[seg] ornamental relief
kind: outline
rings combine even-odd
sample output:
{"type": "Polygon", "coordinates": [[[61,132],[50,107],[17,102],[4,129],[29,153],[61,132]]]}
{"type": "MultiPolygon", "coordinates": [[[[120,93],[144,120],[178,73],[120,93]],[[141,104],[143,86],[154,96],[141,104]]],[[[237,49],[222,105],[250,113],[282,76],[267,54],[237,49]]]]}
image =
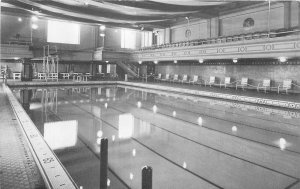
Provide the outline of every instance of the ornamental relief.
{"type": "MultiPolygon", "coordinates": [[[[300,42],[282,42],[280,43],[260,44],[255,44],[239,46],[219,47],[210,47],[206,49],[196,50],[198,49],[187,51],[182,51],[182,49],[175,50],[169,53],[165,54],[164,52],[156,53],[145,53],[141,52],[143,55],[143,57],[147,56],[147,55],[151,57],[159,57],[176,56],[181,57],[179,56],[198,55],[213,55],[220,54],[241,53],[252,53],[250,54],[268,51],[288,51],[300,48],[300,42]]],[[[165,49],[168,50],[169,52],[169,49],[165,49]]]]}

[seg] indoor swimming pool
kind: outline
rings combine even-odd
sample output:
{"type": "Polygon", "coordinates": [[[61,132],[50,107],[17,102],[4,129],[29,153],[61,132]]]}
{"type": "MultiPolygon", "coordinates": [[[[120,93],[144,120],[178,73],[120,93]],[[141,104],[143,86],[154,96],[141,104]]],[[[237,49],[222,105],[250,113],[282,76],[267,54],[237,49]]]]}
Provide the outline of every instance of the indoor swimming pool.
{"type": "Polygon", "coordinates": [[[275,189],[290,188],[300,180],[300,111],[246,103],[194,96],[120,85],[104,85],[100,86],[80,87],[12,88],[13,92],[29,115],[48,144],[65,167],[78,186],[88,189],[99,189],[100,151],[100,138],[108,138],[108,188],[116,189],[129,188],[137,189],[141,188],[141,170],[145,165],[153,167],[153,189],[202,189],[217,188],[240,189],[275,189]]]}

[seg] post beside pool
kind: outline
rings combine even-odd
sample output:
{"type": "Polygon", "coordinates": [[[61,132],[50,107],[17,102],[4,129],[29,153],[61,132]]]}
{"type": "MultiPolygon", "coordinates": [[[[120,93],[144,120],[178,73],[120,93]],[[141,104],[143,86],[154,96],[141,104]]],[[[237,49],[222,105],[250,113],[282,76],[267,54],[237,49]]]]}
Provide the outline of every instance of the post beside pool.
{"type": "Polygon", "coordinates": [[[108,160],[108,139],[106,138],[102,138],[101,140],[100,157],[100,189],[107,189],[107,178],[108,160]]]}
{"type": "Polygon", "coordinates": [[[148,166],[144,166],[142,169],[142,189],[152,189],[152,167],[148,166]]]}

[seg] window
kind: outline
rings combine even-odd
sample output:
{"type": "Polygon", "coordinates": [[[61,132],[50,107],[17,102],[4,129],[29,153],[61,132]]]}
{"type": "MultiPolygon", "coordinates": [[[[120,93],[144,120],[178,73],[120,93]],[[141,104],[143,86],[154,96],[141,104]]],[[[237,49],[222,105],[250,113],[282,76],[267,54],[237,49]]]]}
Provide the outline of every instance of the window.
{"type": "Polygon", "coordinates": [[[127,29],[122,29],[121,32],[121,48],[125,48],[134,49],[136,48],[136,31],[127,29]]]}
{"type": "Polygon", "coordinates": [[[142,32],[142,42],[141,46],[144,47],[152,46],[152,37],[153,33],[151,32],[142,32]]]}
{"type": "Polygon", "coordinates": [[[47,37],[47,42],[57,43],[76,44],[80,44],[80,25],[78,24],[67,22],[58,21],[52,20],[48,20],[47,37]]]}

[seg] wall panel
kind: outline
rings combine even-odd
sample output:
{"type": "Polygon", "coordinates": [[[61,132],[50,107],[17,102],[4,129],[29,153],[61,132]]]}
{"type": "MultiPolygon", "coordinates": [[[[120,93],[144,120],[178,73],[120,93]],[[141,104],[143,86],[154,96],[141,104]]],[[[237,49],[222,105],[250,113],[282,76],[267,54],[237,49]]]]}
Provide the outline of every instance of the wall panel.
{"type": "MultiPolygon", "coordinates": [[[[242,11],[225,15],[224,15],[220,17],[220,21],[221,25],[220,26],[221,32],[220,34],[224,36],[234,35],[243,33],[247,33],[259,31],[267,31],[268,29],[268,7],[266,4],[265,6],[242,11]],[[254,26],[250,29],[246,30],[248,29],[243,28],[243,23],[246,18],[252,18],[254,21],[254,26]]],[[[282,3],[278,3],[271,6],[270,17],[270,29],[276,29],[283,28],[284,26],[284,6],[282,3]]]]}
{"type": "Polygon", "coordinates": [[[161,65],[156,66],[156,73],[162,73],[163,75],[167,73],[173,74],[177,74],[181,75],[186,74],[190,76],[199,75],[201,79],[207,80],[211,76],[215,76],[224,81],[224,77],[229,76],[235,80],[239,80],[243,77],[248,77],[254,86],[261,82],[265,78],[269,78],[275,83],[273,83],[276,87],[280,83],[285,79],[291,79],[296,82],[300,84],[300,77],[299,79],[300,71],[300,65],[180,65],[164,64],[166,65],[161,64],[161,65]]]}

